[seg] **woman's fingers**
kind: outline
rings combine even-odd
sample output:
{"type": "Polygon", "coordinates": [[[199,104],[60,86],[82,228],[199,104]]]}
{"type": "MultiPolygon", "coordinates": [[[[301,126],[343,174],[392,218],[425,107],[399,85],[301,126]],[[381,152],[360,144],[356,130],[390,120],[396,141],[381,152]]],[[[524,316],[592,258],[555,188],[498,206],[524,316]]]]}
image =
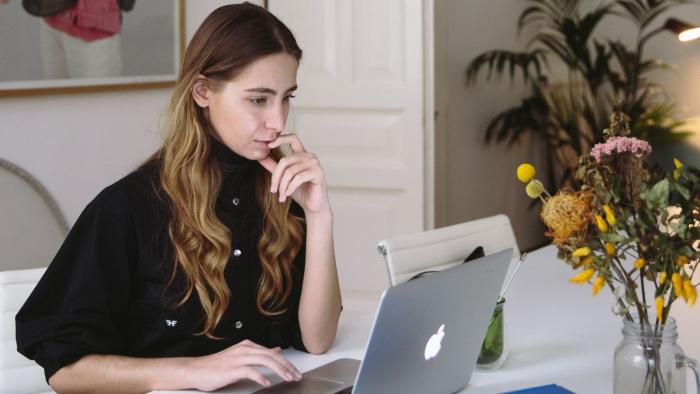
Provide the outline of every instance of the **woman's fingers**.
{"type": "Polygon", "coordinates": [[[282,365],[294,374],[299,374],[298,370],[294,365],[281,355],[281,348],[277,347],[271,349],[257,344],[249,340],[245,340],[232,347],[233,350],[237,356],[254,355],[262,355],[273,359],[282,365]]]}
{"type": "Polygon", "coordinates": [[[249,350],[247,354],[263,355],[270,357],[278,362],[287,368],[287,369],[295,374],[299,374],[298,369],[281,354],[281,348],[270,349],[263,347],[259,348],[253,348],[249,350]]]}
{"type": "Polygon", "coordinates": [[[296,175],[292,180],[286,190],[284,197],[290,196],[299,187],[305,183],[313,181],[316,176],[312,171],[306,171],[296,175]]]}
{"type": "Polygon", "coordinates": [[[306,151],[301,141],[297,135],[293,133],[286,134],[280,135],[273,141],[268,144],[268,147],[272,149],[278,147],[283,144],[289,144],[292,149],[293,153],[300,153],[306,151]]]}
{"type": "Polygon", "coordinates": [[[279,201],[284,202],[287,196],[291,195],[293,191],[290,191],[289,186],[291,181],[296,178],[300,174],[308,170],[310,167],[308,162],[300,162],[286,169],[280,181],[278,189],[279,195],[279,201]]]}
{"type": "Polygon", "coordinates": [[[231,383],[244,379],[248,379],[256,382],[261,385],[266,386],[270,386],[271,384],[270,380],[266,378],[263,374],[257,371],[251,367],[241,367],[237,368],[232,377],[233,379],[231,383]]]}
{"type": "Polygon", "coordinates": [[[279,189],[280,182],[282,177],[288,168],[298,163],[303,161],[306,157],[304,155],[297,154],[289,156],[283,158],[278,162],[276,167],[271,176],[271,180],[270,181],[271,185],[270,189],[271,193],[276,193],[279,189]]]}
{"type": "Polygon", "coordinates": [[[286,381],[293,381],[301,379],[301,374],[293,369],[291,369],[278,360],[268,354],[258,353],[252,353],[236,357],[235,363],[241,366],[262,366],[267,368],[274,372],[286,381]]]}

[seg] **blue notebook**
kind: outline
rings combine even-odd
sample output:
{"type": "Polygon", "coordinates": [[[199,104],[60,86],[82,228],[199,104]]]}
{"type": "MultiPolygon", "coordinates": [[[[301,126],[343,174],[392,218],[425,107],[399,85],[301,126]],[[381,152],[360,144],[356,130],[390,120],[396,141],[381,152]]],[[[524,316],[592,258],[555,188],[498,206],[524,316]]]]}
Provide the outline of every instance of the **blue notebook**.
{"type": "Polygon", "coordinates": [[[513,391],[505,392],[501,394],[575,394],[574,392],[567,389],[559,385],[554,384],[546,385],[521,389],[513,391]]]}

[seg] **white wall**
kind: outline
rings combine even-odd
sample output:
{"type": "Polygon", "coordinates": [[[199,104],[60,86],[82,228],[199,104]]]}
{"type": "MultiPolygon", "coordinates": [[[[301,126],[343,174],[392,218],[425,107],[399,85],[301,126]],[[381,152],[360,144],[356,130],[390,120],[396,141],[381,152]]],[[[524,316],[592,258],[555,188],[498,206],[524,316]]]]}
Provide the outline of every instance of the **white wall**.
{"type": "MultiPolygon", "coordinates": [[[[0,156],[26,169],[40,180],[54,196],[72,225],[86,204],[103,188],[126,174],[149,156],[160,144],[159,120],[170,93],[168,89],[107,93],[62,95],[16,98],[0,98],[0,156]]],[[[212,9],[232,1],[188,0],[186,10],[187,38],[191,37],[197,27],[212,9]]]]}
{"type": "MultiPolygon", "coordinates": [[[[525,141],[509,149],[504,144],[485,146],[482,137],[486,124],[495,114],[508,107],[515,105],[526,95],[521,83],[510,84],[507,79],[503,83],[486,82],[481,78],[476,86],[468,88],[464,86],[464,71],[469,61],[482,52],[493,49],[521,49],[524,43],[516,41],[516,20],[526,4],[515,0],[442,0],[435,2],[435,27],[436,109],[438,113],[436,124],[436,226],[442,226],[502,212],[511,216],[520,248],[528,248],[542,241],[542,228],[537,216],[537,210],[529,209],[530,199],[525,196],[522,185],[515,179],[515,169],[521,161],[530,161],[542,168],[543,148],[533,141],[525,141]]],[[[679,115],[685,118],[700,117],[700,42],[681,44],[669,33],[663,33],[650,42],[648,52],[678,66],[677,74],[664,76],[660,81],[666,83],[672,96],[677,98],[681,106],[679,115]]],[[[683,147],[669,147],[662,153],[677,155],[687,162],[700,165],[700,132],[696,133],[683,147]]],[[[631,24],[618,19],[613,23],[602,25],[599,30],[602,35],[629,40],[633,38],[631,24]]],[[[700,6],[690,5],[675,10],[671,13],[690,23],[700,24],[700,6]]],[[[689,128],[700,130],[700,121],[696,121],[689,128]]]]}

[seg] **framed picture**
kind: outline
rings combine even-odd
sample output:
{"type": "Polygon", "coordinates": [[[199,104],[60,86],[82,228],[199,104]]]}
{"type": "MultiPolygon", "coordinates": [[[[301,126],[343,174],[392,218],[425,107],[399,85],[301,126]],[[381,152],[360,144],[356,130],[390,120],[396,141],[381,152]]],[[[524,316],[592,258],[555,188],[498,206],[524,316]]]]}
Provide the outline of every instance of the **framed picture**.
{"type": "Polygon", "coordinates": [[[40,17],[29,14],[22,6],[22,0],[0,0],[0,97],[108,91],[168,87],[174,84],[185,45],[185,0],[135,0],[131,9],[112,9],[113,17],[117,16],[116,22],[107,28],[117,32],[104,32],[98,29],[72,28],[56,28],[58,16],[40,17]]]}

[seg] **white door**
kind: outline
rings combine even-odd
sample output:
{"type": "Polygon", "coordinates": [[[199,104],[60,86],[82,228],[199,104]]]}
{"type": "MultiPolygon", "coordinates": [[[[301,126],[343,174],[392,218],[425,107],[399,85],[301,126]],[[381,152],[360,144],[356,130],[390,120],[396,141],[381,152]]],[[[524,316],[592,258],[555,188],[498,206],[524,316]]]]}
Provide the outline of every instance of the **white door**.
{"type": "Polygon", "coordinates": [[[424,102],[423,37],[423,13],[421,0],[268,0],[268,8],[290,27],[304,53],[299,74],[299,91],[286,129],[298,133],[307,148],[318,155],[327,175],[335,220],[335,241],[342,290],[381,290],[388,286],[386,269],[375,247],[379,240],[403,234],[422,231],[424,227],[424,145],[423,106],[424,102]]]}

